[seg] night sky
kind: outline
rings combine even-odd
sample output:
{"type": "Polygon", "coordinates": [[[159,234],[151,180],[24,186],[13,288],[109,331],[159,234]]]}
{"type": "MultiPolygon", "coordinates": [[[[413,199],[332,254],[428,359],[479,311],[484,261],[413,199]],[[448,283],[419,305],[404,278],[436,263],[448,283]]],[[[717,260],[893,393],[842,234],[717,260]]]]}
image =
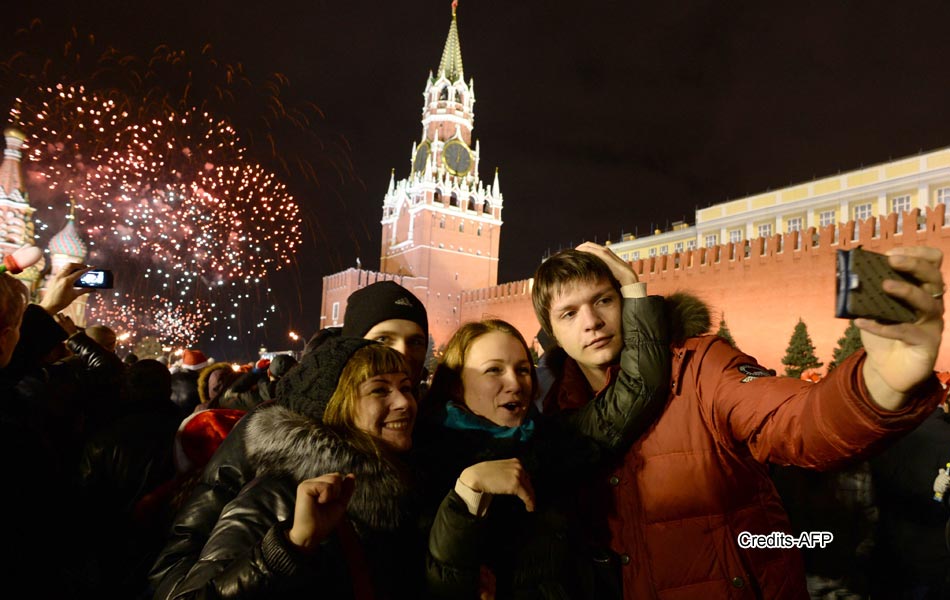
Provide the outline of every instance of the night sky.
{"type": "MultiPolygon", "coordinates": [[[[526,279],[545,253],[586,240],[618,239],[622,232],[646,233],[680,220],[693,222],[695,208],[950,145],[950,2],[593,2],[461,0],[457,17],[466,78],[475,78],[475,138],[481,141],[481,177],[489,180],[499,166],[504,203],[499,280],[526,279]]],[[[429,70],[437,68],[451,18],[450,1],[356,2],[167,2],[21,3],[3,8],[0,51],[5,57],[18,50],[13,32],[39,17],[54,52],[58,36],[72,26],[126,52],[145,55],[162,42],[194,52],[208,42],[222,61],[243,63],[249,75],[263,77],[276,70],[290,79],[288,101],[316,103],[326,117],[319,125],[329,142],[347,147],[351,167],[324,169],[318,187],[301,177],[287,181],[306,212],[307,236],[295,267],[272,278],[280,309],[267,328],[273,339],[291,327],[309,333],[319,320],[321,276],[355,265],[358,256],[364,268],[378,269],[381,205],[392,167],[399,179],[408,173],[410,148],[419,135],[423,91],[429,70]]],[[[319,149],[294,148],[318,161],[319,149]]]]}

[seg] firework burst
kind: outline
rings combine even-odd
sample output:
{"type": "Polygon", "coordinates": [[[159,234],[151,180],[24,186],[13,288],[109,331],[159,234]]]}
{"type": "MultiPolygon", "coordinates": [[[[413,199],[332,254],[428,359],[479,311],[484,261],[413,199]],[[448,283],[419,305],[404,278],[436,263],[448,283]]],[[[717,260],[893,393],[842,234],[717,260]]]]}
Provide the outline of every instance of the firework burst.
{"type": "MultiPolygon", "coordinates": [[[[275,312],[266,283],[267,274],[293,264],[301,242],[301,210],[277,172],[289,173],[288,161],[281,159],[273,134],[278,130],[311,131],[313,110],[286,109],[279,96],[286,82],[276,74],[257,87],[240,68],[214,60],[207,45],[197,57],[161,45],[146,62],[110,49],[95,51],[95,40],[74,34],[64,50],[63,69],[48,59],[38,71],[34,56],[27,50],[0,65],[0,78],[21,91],[11,110],[11,120],[28,135],[24,165],[34,206],[74,203],[79,227],[91,247],[88,262],[117,270],[115,295],[101,295],[90,301],[90,320],[121,322],[122,329],[150,331],[169,344],[194,343],[210,325],[212,342],[218,336],[233,341],[262,327],[268,314],[275,312]],[[227,107],[242,99],[259,106],[264,134],[253,127],[243,127],[251,144],[246,143],[227,114],[227,107]],[[262,141],[276,170],[249,158],[262,141]]],[[[316,182],[319,170],[306,160],[287,154],[300,168],[298,173],[316,182]]],[[[340,174],[350,168],[345,153],[330,151],[328,163],[340,174]]],[[[47,230],[56,217],[38,218],[40,231],[47,230]]]]}

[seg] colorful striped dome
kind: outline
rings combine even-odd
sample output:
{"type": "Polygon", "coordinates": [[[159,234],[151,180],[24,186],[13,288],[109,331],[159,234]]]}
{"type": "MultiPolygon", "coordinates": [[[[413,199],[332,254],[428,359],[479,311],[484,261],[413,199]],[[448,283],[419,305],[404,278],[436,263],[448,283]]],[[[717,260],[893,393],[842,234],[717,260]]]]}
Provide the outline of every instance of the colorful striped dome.
{"type": "Polygon", "coordinates": [[[73,219],[67,219],[67,225],[51,239],[48,247],[51,254],[61,254],[81,259],[85,258],[88,250],[87,246],[80,236],[74,224],[73,219]]]}

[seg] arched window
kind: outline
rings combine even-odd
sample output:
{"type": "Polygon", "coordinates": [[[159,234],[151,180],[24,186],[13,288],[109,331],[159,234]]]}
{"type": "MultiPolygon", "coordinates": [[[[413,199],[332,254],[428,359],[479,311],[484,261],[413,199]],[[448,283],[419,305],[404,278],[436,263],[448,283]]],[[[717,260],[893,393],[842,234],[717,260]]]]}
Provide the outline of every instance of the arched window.
{"type": "Polygon", "coordinates": [[[459,201],[457,196],[456,193],[452,193],[451,197],[450,198],[450,206],[455,207],[459,207],[459,201]]]}
{"type": "Polygon", "coordinates": [[[468,200],[468,203],[466,207],[467,210],[475,210],[476,208],[476,199],[474,196],[470,196],[468,200]]]}
{"type": "Polygon", "coordinates": [[[492,208],[490,202],[486,199],[483,204],[483,213],[488,214],[490,214],[492,208]]]}
{"type": "Polygon", "coordinates": [[[448,88],[446,87],[442,88],[439,94],[439,100],[442,101],[447,101],[448,99],[448,88]]]}
{"type": "Polygon", "coordinates": [[[438,203],[442,201],[442,195],[440,190],[436,189],[434,193],[434,203],[438,203]]]}

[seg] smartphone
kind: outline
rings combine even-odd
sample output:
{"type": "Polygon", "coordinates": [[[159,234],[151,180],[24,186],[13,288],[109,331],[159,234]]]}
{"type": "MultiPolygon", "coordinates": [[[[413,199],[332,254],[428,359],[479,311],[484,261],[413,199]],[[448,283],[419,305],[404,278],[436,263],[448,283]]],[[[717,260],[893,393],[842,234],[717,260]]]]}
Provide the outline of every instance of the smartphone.
{"type": "Polygon", "coordinates": [[[113,274],[111,270],[103,269],[95,269],[85,272],[76,282],[75,287],[82,288],[110,289],[113,288],[113,274]]]}
{"type": "Polygon", "coordinates": [[[867,318],[890,324],[915,321],[917,316],[913,307],[883,291],[882,282],[886,279],[905,281],[918,286],[918,281],[891,268],[885,255],[863,250],[860,246],[850,250],[837,250],[836,288],[836,317],[849,319],[860,318],[867,318]]]}

